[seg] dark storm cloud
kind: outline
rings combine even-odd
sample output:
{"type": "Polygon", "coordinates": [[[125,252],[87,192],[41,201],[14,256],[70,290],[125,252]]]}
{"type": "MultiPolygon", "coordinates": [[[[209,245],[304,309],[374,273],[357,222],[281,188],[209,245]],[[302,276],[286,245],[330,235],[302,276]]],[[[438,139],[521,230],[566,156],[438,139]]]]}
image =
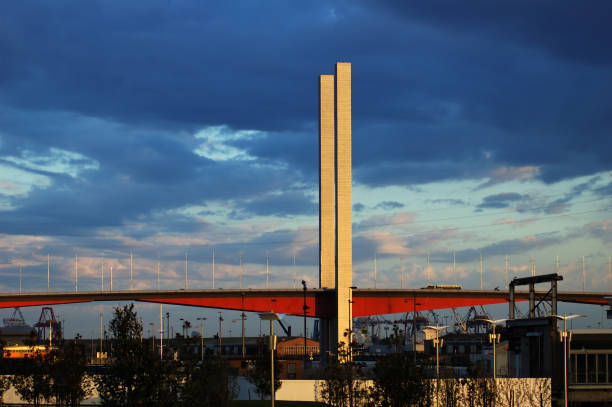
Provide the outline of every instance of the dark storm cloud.
{"type": "MultiPolygon", "coordinates": [[[[486,178],[498,166],[538,166],[540,179],[549,182],[610,169],[612,112],[605,95],[612,93],[609,50],[612,36],[604,18],[610,7],[602,2],[575,8],[556,4],[506,3],[500,10],[482,1],[461,7],[448,3],[438,9],[419,2],[397,3],[309,2],[297,5],[283,2],[203,4],[188,1],[171,5],[160,1],[134,5],[70,1],[59,4],[44,2],[6,4],[0,17],[0,103],[4,115],[0,116],[1,155],[21,157],[25,151],[46,155],[52,147],[76,152],[100,164],[98,170],[81,171],[76,179],[53,175],[51,189],[35,188],[26,199],[10,198],[16,210],[0,213],[0,223],[9,233],[75,233],[79,228],[117,224],[155,212],[218,199],[245,203],[245,213],[261,214],[268,210],[262,197],[300,183],[308,192],[317,179],[317,76],[322,73],[333,73],[333,62],[344,59],[353,62],[353,158],[355,181],[367,185],[412,185],[445,180],[486,178]],[[192,153],[198,145],[192,134],[210,125],[224,125],[233,130],[259,130],[266,136],[227,141],[253,157],[255,162],[215,162],[192,153]]],[[[298,190],[271,214],[305,213],[309,200],[295,197],[304,192],[298,190]]]]}
{"type": "Polygon", "coordinates": [[[253,215],[268,216],[278,216],[282,217],[296,215],[313,215],[318,209],[318,205],[301,192],[290,191],[281,194],[277,193],[272,193],[261,196],[255,197],[249,200],[235,203],[239,208],[238,212],[232,215],[236,218],[248,218],[253,215]]]}
{"type": "Polygon", "coordinates": [[[527,198],[526,196],[518,193],[500,193],[498,194],[490,195],[483,198],[482,202],[477,206],[477,209],[494,208],[508,208],[511,204],[524,199],[527,198]]]}

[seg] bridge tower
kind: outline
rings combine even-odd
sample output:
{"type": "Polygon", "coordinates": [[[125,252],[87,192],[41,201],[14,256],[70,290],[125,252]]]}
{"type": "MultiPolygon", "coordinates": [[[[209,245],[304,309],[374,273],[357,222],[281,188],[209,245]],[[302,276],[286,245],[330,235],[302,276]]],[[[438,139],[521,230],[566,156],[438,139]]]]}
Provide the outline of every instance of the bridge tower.
{"type": "Polygon", "coordinates": [[[350,329],[351,321],[352,251],[352,153],[351,64],[347,62],[338,62],[335,68],[335,75],[320,75],[319,82],[319,219],[320,254],[319,287],[335,290],[334,310],[329,310],[332,317],[321,320],[321,355],[324,360],[329,351],[334,351],[340,341],[349,340],[344,335],[350,329]]]}

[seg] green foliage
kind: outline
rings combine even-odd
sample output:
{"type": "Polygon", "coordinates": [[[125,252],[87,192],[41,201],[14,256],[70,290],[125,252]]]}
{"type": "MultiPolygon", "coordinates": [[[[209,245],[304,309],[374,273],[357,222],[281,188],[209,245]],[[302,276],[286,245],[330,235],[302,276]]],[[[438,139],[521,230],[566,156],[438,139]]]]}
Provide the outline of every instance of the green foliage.
{"type": "Polygon", "coordinates": [[[55,400],[56,405],[69,406],[75,406],[79,405],[81,401],[91,394],[93,386],[90,380],[86,375],[88,362],[84,346],[78,342],[81,337],[78,334],[75,339],[66,343],[57,350],[51,353],[50,358],[49,374],[51,379],[50,392],[55,400]]]}
{"type": "Polygon", "coordinates": [[[4,393],[8,390],[10,386],[10,382],[8,376],[4,375],[4,359],[4,347],[5,343],[0,338],[0,360],[2,365],[2,369],[0,371],[0,403],[3,403],[3,397],[4,393]]]}
{"type": "Polygon", "coordinates": [[[407,353],[401,353],[384,357],[378,361],[374,370],[374,386],[371,391],[371,397],[377,405],[384,407],[417,407],[430,406],[433,388],[431,381],[427,379],[422,368],[419,368],[414,365],[412,356],[407,353]]]}
{"type": "MultiPolygon", "coordinates": [[[[259,354],[252,369],[248,373],[247,379],[255,385],[257,393],[263,398],[271,394],[271,357],[269,347],[262,347],[264,348],[259,354]]],[[[277,391],[281,386],[281,382],[279,378],[279,374],[281,370],[281,365],[276,357],[274,361],[275,376],[274,385],[277,391]]]]}
{"type": "Polygon", "coordinates": [[[365,406],[369,402],[370,392],[364,381],[365,378],[361,367],[353,361],[351,345],[345,346],[343,342],[338,345],[337,358],[331,360],[324,372],[324,381],[321,388],[321,396],[323,400],[327,405],[335,407],[352,407],[365,406]]]}
{"type": "Polygon", "coordinates": [[[50,368],[51,364],[48,357],[38,354],[32,358],[26,359],[16,366],[16,370],[9,380],[21,399],[35,406],[39,406],[46,401],[51,401],[51,381],[50,368]]]}
{"type": "Polygon", "coordinates": [[[184,406],[200,406],[205,407],[228,406],[233,397],[236,395],[236,384],[234,379],[230,376],[228,363],[224,360],[217,357],[208,357],[202,362],[185,367],[184,376],[184,384],[182,390],[182,401],[184,406]]]}
{"type": "Polygon", "coordinates": [[[113,353],[112,360],[108,373],[96,377],[96,383],[102,404],[106,406],[173,405],[178,397],[177,384],[178,380],[173,364],[162,365],[158,356],[153,353],[146,344],[140,341],[142,328],[132,304],[123,307],[115,309],[114,317],[110,323],[110,328],[113,353]]]}

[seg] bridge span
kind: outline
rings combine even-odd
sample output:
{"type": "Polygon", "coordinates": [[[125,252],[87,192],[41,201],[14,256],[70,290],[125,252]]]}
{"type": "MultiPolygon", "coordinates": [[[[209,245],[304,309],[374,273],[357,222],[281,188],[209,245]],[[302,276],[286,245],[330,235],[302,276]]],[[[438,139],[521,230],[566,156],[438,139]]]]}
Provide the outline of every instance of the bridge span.
{"type": "MultiPolygon", "coordinates": [[[[298,289],[182,289],[180,290],[137,290],[115,291],[57,292],[0,293],[0,308],[39,306],[47,305],[83,303],[98,301],[135,301],[243,311],[262,312],[272,311],[291,315],[304,316],[304,304],[308,307],[305,315],[311,317],[329,318],[337,315],[335,290],[317,289],[302,290],[298,289]]],[[[505,303],[509,302],[509,293],[505,291],[490,290],[438,289],[352,289],[352,317],[410,312],[452,308],[505,303]]],[[[557,293],[558,301],[572,303],[608,306],[608,298],[612,297],[612,292],[583,292],[567,291],[557,293]]],[[[529,291],[515,291],[515,301],[528,301],[529,291]]],[[[536,291],[536,301],[546,300],[547,291],[536,291]]]]}

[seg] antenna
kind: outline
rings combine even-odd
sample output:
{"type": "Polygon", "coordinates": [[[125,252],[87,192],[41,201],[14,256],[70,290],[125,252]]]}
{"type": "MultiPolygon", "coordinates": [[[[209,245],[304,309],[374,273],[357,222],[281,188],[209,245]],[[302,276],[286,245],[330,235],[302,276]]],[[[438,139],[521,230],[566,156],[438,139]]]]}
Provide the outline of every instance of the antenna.
{"type": "Polygon", "coordinates": [[[266,289],[270,288],[269,287],[269,254],[267,250],[266,252],[266,289]]]}
{"type": "Polygon", "coordinates": [[[400,256],[400,284],[402,289],[404,288],[405,282],[405,267],[403,261],[403,256],[400,256]]]}
{"type": "Polygon", "coordinates": [[[506,283],[506,287],[509,287],[509,262],[508,255],[506,255],[505,258],[505,265],[506,283]]]}
{"type": "Polygon", "coordinates": [[[377,285],[377,268],[376,253],[374,253],[374,268],[373,272],[374,280],[374,288],[377,288],[376,283],[377,285]]]}
{"type": "Polygon", "coordinates": [[[457,283],[456,266],[456,255],[454,249],[453,251],[453,268],[454,282],[455,286],[457,283]]]}
{"type": "Polygon", "coordinates": [[[585,290],[585,256],[582,256],[582,287],[583,293],[585,290]]]}
{"type": "Polygon", "coordinates": [[[293,249],[293,288],[296,289],[296,258],[295,249],[293,249]]]}
{"type": "Polygon", "coordinates": [[[426,254],[426,267],[427,285],[431,284],[430,283],[430,255],[428,251],[426,254]]]}
{"type": "Polygon", "coordinates": [[[608,259],[608,291],[612,291],[612,257],[609,256],[608,259]]]}
{"type": "Polygon", "coordinates": [[[188,254],[189,253],[185,252],[185,290],[189,289],[188,288],[188,254]]]}
{"type": "Polygon", "coordinates": [[[215,287],[215,251],[213,247],[212,252],[212,289],[216,288],[215,287]]]}
{"type": "Polygon", "coordinates": [[[104,291],[104,276],[103,272],[104,268],[104,253],[102,253],[101,260],[100,277],[101,275],[101,291],[104,291]]]}
{"type": "Polygon", "coordinates": [[[243,286],[243,255],[241,251],[240,256],[240,287],[242,290],[243,286]]]}
{"type": "Polygon", "coordinates": [[[78,292],[78,257],[79,256],[75,255],[75,292],[78,292]]]}
{"type": "Polygon", "coordinates": [[[483,287],[483,257],[481,253],[480,255],[480,288],[482,291],[483,287]]]}

